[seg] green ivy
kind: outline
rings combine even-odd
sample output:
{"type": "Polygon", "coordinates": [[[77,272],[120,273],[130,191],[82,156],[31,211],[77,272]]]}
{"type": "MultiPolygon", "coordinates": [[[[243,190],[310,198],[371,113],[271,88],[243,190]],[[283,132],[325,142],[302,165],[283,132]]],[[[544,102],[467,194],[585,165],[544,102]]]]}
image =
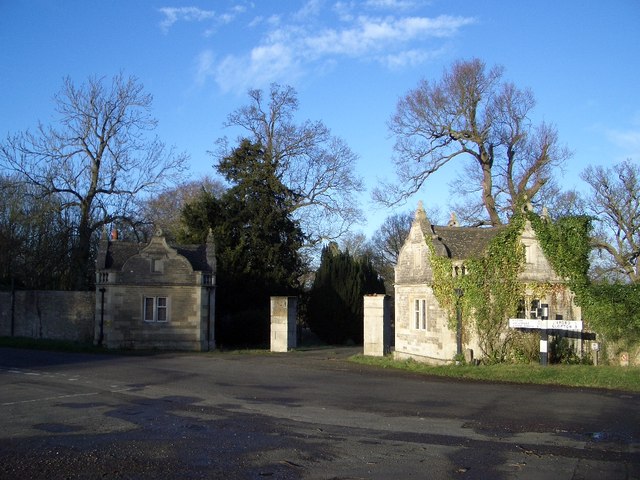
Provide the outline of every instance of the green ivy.
{"type": "Polygon", "coordinates": [[[456,306],[461,305],[463,321],[463,342],[467,342],[469,331],[475,328],[483,355],[490,361],[498,362],[521,356],[528,339],[520,341],[517,334],[507,328],[508,318],[513,317],[527,289],[534,290],[539,298],[551,294],[558,285],[551,283],[527,285],[517,280],[524,267],[524,250],[520,239],[526,220],[530,221],[544,254],[557,274],[567,280],[567,285],[576,295],[576,303],[582,307],[583,318],[588,328],[607,339],[619,342],[627,350],[640,342],[640,284],[592,284],[588,278],[590,246],[591,220],[588,216],[563,217],[555,222],[527,211],[527,213],[515,215],[504,229],[491,240],[483,256],[465,259],[467,275],[454,277],[452,259],[437,255],[432,239],[427,235],[426,242],[430,249],[433,274],[433,291],[441,307],[448,313],[450,330],[456,329],[456,306]],[[462,289],[464,293],[460,299],[456,294],[456,289],[462,289]]]}
{"type": "Polygon", "coordinates": [[[591,284],[585,291],[582,301],[583,316],[587,320],[588,326],[599,334],[601,340],[606,339],[616,342],[619,351],[634,349],[640,342],[640,285],[634,284],[591,284]]]}
{"type": "Polygon", "coordinates": [[[590,240],[591,218],[586,216],[578,216],[564,217],[554,222],[531,213],[527,217],[531,223],[546,257],[557,274],[564,278],[568,279],[569,285],[576,293],[584,293],[583,291],[588,284],[589,257],[591,249],[590,240]]]}
{"type": "Polygon", "coordinates": [[[472,328],[477,332],[482,353],[486,358],[496,361],[504,361],[508,353],[509,337],[504,335],[509,317],[514,315],[526,287],[516,280],[524,265],[524,249],[519,239],[524,223],[523,216],[518,216],[507,227],[492,239],[485,254],[481,257],[467,259],[465,263],[467,275],[453,277],[453,262],[448,258],[436,256],[432,238],[426,240],[431,252],[431,262],[434,276],[433,287],[434,293],[441,307],[449,313],[449,328],[454,329],[456,321],[456,307],[459,303],[462,310],[463,324],[463,342],[467,341],[469,332],[472,328]],[[455,289],[462,289],[464,295],[459,299],[455,289]]]}
{"type": "Polygon", "coordinates": [[[576,293],[576,303],[582,307],[583,318],[589,328],[598,333],[601,337],[621,343],[621,348],[630,348],[640,340],[640,286],[635,284],[606,284],[590,282],[588,276],[589,269],[591,218],[586,216],[565,217],[553,223],[531,214],[530,219],[546,256],[557,273],[568,280],[569,287],[576,293]]]}

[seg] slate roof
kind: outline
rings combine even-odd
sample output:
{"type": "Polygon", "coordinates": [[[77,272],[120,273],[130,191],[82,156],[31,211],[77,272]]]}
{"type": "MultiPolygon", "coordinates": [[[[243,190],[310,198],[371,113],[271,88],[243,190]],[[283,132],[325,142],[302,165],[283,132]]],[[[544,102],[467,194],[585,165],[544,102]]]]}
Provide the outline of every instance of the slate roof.
{"type": "Polygon", "coordinates": [[[432,228],[435,234],[446,248],[448,255],[451,259],[460,260],[481,256],[486,250],[490,241],[506,228],[503,226],[481,228],[483,227],[475,227],[439,226],[433,225],[432,228]]]}
{"type": "Polygon", "coordinates": [[[126,261],[133,256],[139,253],[147,244],[121,241],[117,241],[115,242],[108,242],[108,245],[106,249],[106,256],[104,259],[104,264],[100,264],[96,267],[99,269],[105,269],[120,270],[126,261]]]}
{"type": "Polygon", "coordinates": [[[178,253],[186,258],[191,264],[193,269],[197,271],[210,271],[211,269],[208,264],[207,257],[206,245],[169,245],[173,248],[176,249],[178,253]]]}
{"type": "MultiPolygon", "coordinates": [[[[138,254],[149,244],[123,241],[109,241],[106,256],[103,261],[98,257],[97,269],[120,270],[126,261],[133,256],[138,254]]],[[[211,269],[208,264],[206,253],[206,245],[168,245],[175,249],[179,254],[187,259],[195,271],[210,271],[211,269]]]]}

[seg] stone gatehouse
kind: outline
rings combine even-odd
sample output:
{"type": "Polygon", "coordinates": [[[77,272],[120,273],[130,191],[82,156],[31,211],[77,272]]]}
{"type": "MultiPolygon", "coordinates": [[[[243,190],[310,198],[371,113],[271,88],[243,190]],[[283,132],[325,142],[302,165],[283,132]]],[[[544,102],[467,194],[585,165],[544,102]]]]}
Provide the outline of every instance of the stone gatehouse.
{"type": "Polygon", "coordinates": [[[205,245],[169,245],[159,230],[148,244],[111,240],[104,232],[100,242],[96,264],[95,343],[111,348],[197,350],[207,350],[215,348],[214,324],[216,271],[215,245],[210,232],[205,245]]]}
{"type": "MultiPolygon", "coordinates": [[[[464,275],[466,271],[466,259],[483,254],[490,242],[504,227],[479,228],[461,227],[454,220],[447,226],[437,226],[430,223],[421,203],[418,205],[408,237],[400,251],[395,271],[395,357],[399,359],[411,358],[428,363],[446,363],[452,361],[457,352],[458,342],[455,329],[449,329],[449,313],[440,306],[433,290],[434,277],[431,259],[431,251],[425,239],[431,239],[436,255],[448,257],[452,260],[453,268],[452,275],[464,275]]],[[[533,229],[528,221],[519,238],[525,249],[526,264],[518,279],[528,285],[522,304],[526,306],[521,313],[524,318],[528,316],[535,302],[549,304],[549,319],[581,320],[581,309],[574,302],[575,295],[566,285],[565,280],[558,276],[545,256],[533,229]],[[532,286],[543,284],[554,284],[553,293],[538,299],[532,286]]],[[[477,333],[470,331],[465,340],[464,349],[472,349],[477,357],[481,356],[477,333]]]]}

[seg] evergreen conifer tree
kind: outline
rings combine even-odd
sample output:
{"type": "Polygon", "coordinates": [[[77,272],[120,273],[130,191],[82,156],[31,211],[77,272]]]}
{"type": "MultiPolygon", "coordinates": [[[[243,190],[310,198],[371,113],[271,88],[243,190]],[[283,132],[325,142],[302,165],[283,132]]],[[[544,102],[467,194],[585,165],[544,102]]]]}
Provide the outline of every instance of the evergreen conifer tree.
{"type": "Polygon", "coordinates": [[[375,271],[369,258],[354,258],[348,252],[340,252],[334,242],[322,250],[321,263],[309,296],[308,311],[308,322],[311,329],[322,340],[331,344],[341,344],[349,342],[360,344],[363,339],[363,298],[365,294],[385,293],[384,283],[375,271]]]}
{"type": "Polygon", "coordinates": [[[217,267],[216,321],[217,325],[216,338],[224,345],[264,345],[269,340],[269,297],[280,295],[297,295],[299,291],[299,279],[303,271],[303,263],[298,252],[303,243],[303,236],[299,226],[291,217],[287,205],[290,193],[275,176],[273,165],[261,146],[244,140],[234,152],[219,163],[217,169],[233,185],[219,198],[204,192],[199,200],[188,205],[182,214],[188,231],[185,240],[202,243],[211,227],[216,243],[217,267]]]}

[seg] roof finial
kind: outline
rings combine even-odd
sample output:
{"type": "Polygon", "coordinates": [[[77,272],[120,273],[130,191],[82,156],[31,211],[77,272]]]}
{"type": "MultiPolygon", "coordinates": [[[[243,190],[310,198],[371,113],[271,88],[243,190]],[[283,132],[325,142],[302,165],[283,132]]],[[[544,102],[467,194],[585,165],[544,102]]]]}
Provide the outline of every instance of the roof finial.
{"type": "Polygon", "coordinates": [[[423,234],[429,234],[433,233],[433,229],[427,217],[423,206],[423,202],[419,201],[414,217],[414,222],[417,222],[420,226],[422,230],[423,234]]]}
{"type": "Polygon", "coordinates": [[[414,218],[417,220],[426,220],[426,214],[422,200],[418,200],[418,205],[415,212],[414,218]]]}
{"type": "Polygon", "coordinates": [[[546,221],[550,221],[550,217],[548,209],[545,205],[542,210],[541,218],[546,221]]]}

